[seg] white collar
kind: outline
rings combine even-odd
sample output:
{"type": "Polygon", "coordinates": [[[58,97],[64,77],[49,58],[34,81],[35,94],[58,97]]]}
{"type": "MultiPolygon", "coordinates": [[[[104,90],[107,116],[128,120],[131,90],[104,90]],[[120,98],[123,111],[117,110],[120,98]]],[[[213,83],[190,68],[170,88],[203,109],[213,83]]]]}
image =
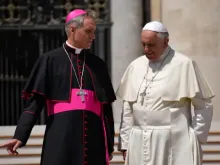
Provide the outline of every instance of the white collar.
{"type": "Polygon", "coordinates": [[[83,50],[82,49],[74,47],[67,42],[69,41],[66,41],[66,44],[70,47],[74,49],[75,49],[75,53],[77,54],[81,54],[79,53],[83,50]]]}
{"type": "Polygon", "coordinates": [[[159,60],[160,61],[164,59],[169,52],[170,48],[170,46],[167,46],[167,47],[160,57],[159,60]]]}
{"type": "Polygon", "coordinates": [[[164,59],[168,54],[171,48],[169,47],[171,46],[167,46],[167,47],[157,61],[151,62],[149,63],[155,64],[159,63],[164,60],[164,59]]]}

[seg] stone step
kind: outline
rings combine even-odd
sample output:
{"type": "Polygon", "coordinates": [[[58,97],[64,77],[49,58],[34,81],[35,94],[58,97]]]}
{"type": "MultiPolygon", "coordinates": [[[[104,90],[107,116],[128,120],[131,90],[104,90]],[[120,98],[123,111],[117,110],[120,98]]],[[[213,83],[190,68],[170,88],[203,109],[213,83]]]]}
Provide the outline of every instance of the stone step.
{"type": "MultiPolygon", "coordinates": [[[[12,156],[8,155],[6,150],[4,149],[0,149],[0,165],[39,165],[42,146],[43,140],[43,135],[44,129],[37,127],[36,126],[33,130],[31,135],[25,147],[18,150],[19,154],[18,156],[12,156]]],[[[203,165],[220,165],[220,134],[219,130],[214,132],[210,132],[209,134],[208,141],[206,144],[202,144],[202,148],[204,153],[203,160],[203,165]]],[[[121,153],[117,151],[118,139],[119,134],[117,133],[116,132],[115,139],[115,150],[113,159],[110,164],[113,165],[123,165],[124,163],[121,153]]],[[[0,144],[4,143],[11,139],[14,131],[14,127],[13,129],[5,127],[3,129],[1,126],[0,144]]]]}
{"type": "MultiPolygon", "coordinates": [[[[28,143],[25,147],[21,148],[18,149],[18,152],[23,154],[30,153],[41,153],[42,145],[42,143],[31,143],[33,144],[28,143]]],[[[214,153],[218,153],[220,150],[220,141],[215,141],[217,142],[210,142],[206,144],[203,144],[202,147],[204,154],[208,154],[213,152],[214,153]]],[[[3,148],[0,148],[0,154],[4,154],[8,152],[3,148]]],[[[116,142],[114,147],[115,151],[117,151],[118,142],[117,144],[116,142]]]]}

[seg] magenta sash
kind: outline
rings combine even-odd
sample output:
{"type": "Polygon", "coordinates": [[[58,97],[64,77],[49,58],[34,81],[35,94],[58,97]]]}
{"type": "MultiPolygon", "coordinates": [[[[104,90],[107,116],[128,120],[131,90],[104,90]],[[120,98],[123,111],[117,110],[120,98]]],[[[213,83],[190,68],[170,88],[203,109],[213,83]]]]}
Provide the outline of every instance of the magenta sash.
{"type": "Polygon", "coordinates": [[[76,110],[87,110],[92,112],[99,116],[101,116],[101,104],[97,99],[95,95],[95,92],[88,90],[82,90],[85,91],[87,95],[85,97],[85,102],[83,103],[80,96],[77,96],[77,92],[79,92],[79,89],[72,89],[71,94],[71,98],[70,102],[62,102],[50,100],[47,100],[47,104],[48,116],[53,115],[59,113],[76,110]]]}

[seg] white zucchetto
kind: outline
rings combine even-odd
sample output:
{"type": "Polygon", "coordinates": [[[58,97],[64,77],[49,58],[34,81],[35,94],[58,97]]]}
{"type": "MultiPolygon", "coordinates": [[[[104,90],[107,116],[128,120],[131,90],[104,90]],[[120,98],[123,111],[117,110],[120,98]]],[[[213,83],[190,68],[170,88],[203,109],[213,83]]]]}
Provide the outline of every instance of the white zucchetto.
{"type": "Polygon", "coordinates": [[[148,23],[143,27],[142,31],[143,30],[148,30],[156,32],[168,32],[168,31],[165,26],[161,23],[157,21],[153,21],[148,23]]]}

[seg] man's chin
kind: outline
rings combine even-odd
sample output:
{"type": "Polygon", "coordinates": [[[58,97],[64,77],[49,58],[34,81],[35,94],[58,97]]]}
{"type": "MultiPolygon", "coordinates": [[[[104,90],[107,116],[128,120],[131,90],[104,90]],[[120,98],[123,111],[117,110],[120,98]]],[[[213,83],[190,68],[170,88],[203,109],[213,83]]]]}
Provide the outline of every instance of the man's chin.
{"type": "Polygon", "coordinates": [[[86,49],[90,49],[92,44],[89,44],[86,49]]]}
{"type": "Polygon", "coordinates": [[[157,62],[158,58],[154,56],[147,56],[146,54],[147,59],[152,62],[157,62]]]}
{"type": "Polygon", "coordinates": [[[155,56],[144,55],[150,60],[155,60],[155,56]]]}

